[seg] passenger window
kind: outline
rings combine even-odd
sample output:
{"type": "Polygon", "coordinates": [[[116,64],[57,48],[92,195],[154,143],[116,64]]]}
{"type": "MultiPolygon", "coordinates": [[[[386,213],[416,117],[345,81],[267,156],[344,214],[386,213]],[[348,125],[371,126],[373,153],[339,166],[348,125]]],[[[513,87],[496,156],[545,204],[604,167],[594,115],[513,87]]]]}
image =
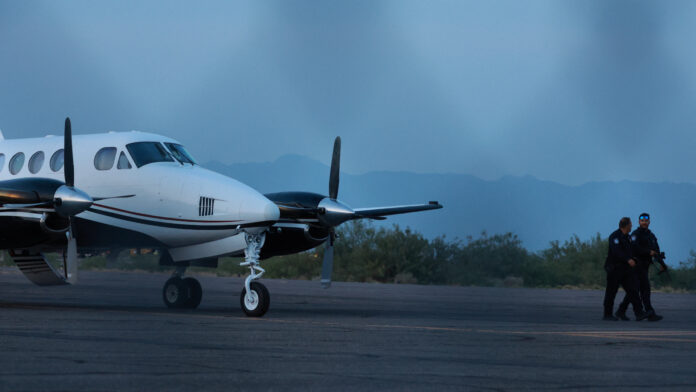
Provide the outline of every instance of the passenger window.
{"type": "Polygon", "coordinates": [[[115,161],[116,154],[117,150],[115,147],[106,147],[99,150],[95,156],[94,161],[95,168],[98,170],[109,170],[113,168],[115,161]]]}
{"type": "Polygon", "coordinates": [[[118,162],[117,165],[117,169],[131,169],[132,167],[128,159],[123,151],[122,151],[119,156],[118,162]]]}
{"type": "Polygon", "coordinates": [[[50,166],[51,170],[55,172],[59,171],[63,167],[64,163],[64,150],[62,149],[57,150],[52,156],[50,160],[50,166]]]}
{"type": "Polygon", "coordinates": [[[25,157],[24,153],[20,152],[14,155],[10,161],[9,170],[12,175],[16,175],[22,168],[24,164],[25,158],[25,157]]]}
{"type": "Polygon", "coordinates": [[[0,171],[1,173],[4,168],[5,158],[5,154],[0,153],[0,171]]]}
{"type": "Polygon", "coordinates": [[[38,173],[42,167],[45,159],[45,155],[43,151],[38,151],[30,158],[28,166],[31,173],[34,174],[38,173]]]}

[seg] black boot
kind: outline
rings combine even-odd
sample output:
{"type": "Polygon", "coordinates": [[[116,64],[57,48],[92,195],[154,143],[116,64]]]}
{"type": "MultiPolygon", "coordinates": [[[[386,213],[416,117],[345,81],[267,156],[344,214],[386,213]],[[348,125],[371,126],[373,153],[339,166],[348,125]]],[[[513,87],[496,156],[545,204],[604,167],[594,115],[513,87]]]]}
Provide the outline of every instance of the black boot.
{"type": "Polygon", "coordinates": [[[659,321],[663,319],[664,318],[660,315],[658,315],[651,309],[647,318],[649,322],[650,321],[659,321]]]}
{"type": "Polygon", "coordinates": [[[636,321],[641,321],[649,317],[650,317],[651,313],[647,312],[641,310],[640,312],[636,312],[636,321]]]}
{"type": "Polygon", "coordinates": [[[615,314],[616,318],[617,318],[623,321],[630,321],[630,317],[629,319],[626,314],[626,310],[624,309],[619,308],[615,314]]]}

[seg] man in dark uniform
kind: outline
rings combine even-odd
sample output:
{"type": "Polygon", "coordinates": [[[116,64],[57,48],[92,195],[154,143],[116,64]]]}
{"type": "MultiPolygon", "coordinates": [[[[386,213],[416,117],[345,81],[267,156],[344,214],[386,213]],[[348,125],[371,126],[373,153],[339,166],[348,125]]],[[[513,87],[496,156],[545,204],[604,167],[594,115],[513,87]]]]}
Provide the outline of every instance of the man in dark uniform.
{"type": "MultiPolygon", "coordinates": [[[[650,297],[651,291],[649,277],[649,268],[653,261],[653,257],[660,254],[660,248],[656,236],[649,230],[650,220],[650,216],[646,213],[642,213],[639,217],[639,227],[631,235],[633,254],[637,262],[636,270],[640,299],[645,310],[648,314],[648,321],[658,321],[662,319],[662,316],[656,314],[652,306],[650,297]]],[[[616,317],[622,320],[629,320],[626,313],[630,300],[626,294],[616,313],[616,317]]]]}
{"type": "Polygon", "coordinates": [[[629,300],[633,306],[634,311],[637,320],[641,320],[647,317],[647,313],[642,310],[642,306],[639,297],[637,287],[636,276],[634,270],[636,263],[632,256],[632,248],[631,239],[629,235],[632,225],[630,218],[624,216],[619,223],[619,229],[613,232],[609,237],[609,246],[608,255],[605,264],[605,269],[607,272],[607,283],[604,301],[604,320],[616,321],[619,319],[613,316],[613,310],[614,302],[619,286],[623,287],[629,300]]]}

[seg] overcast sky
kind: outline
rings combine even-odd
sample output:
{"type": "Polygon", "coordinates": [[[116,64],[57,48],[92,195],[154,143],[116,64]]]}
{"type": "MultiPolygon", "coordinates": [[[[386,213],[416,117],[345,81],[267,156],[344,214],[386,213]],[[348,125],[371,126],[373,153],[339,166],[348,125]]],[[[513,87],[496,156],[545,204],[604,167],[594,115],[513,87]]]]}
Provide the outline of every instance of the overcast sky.
{"type": "Polygon", "coordinates": [[[631,180],[696,182],[694,162],[696,143],[696,3],[687,1],[415,1],[266,1],[234,2],[50,1],[0,1],[0,127],[8,138],[62,133],[63,117],[71,115],[76,133],[133,129],[154,131],[179,139],[203,162],[214,160],[225,162],[270,161],[291,152],[329,163],[333,137],[343,136],[343,170],[354,173],[378,170],[469,173],[486,178],[527,175],[569,184],[598,180],[631,180]]]}

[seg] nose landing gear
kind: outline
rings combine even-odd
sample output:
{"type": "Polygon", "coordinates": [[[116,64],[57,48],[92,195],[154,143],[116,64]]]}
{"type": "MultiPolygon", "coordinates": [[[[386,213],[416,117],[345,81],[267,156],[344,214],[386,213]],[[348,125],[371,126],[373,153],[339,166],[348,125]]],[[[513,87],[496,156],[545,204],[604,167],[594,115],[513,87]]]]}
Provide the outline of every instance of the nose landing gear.
{"type": "Polygon", "coordinates": [[[163,288],[163,298],[164,302],[168,308],[181,309],[195,309],[200,304],[202,297],[202,288],[197,279],[191,277],[181,278],[186,268],[184,267],[178,269],[174,274],[165,284],[163,288]]]}
{"type": "MultiPolygon", "coordinates": [[[[246,315],[252,317],[261,317],[268,311],[270,304],[270,295],[268,289],[262,284],[256,281],[266,272],[259,264],[260,252],[265,242],[265,232],[255,233],[244,232],[246,247],[244,252],[245,260],[239,265],[249,267],[250,273],[245,280],[244,285],[240,298],[240,305],[246,315]]],[[[164,284],[162,298],[168,308],[177,309],[194,309],[200,304],[202,297],[202,289],[200,284],[196,279],[189,277],[183,278],[187,266],[179,265],[170,279],[164,284]]]]}
{"type": "Polygon", "coordinates": [[[245,280],[244,288],[241,294],[240,301],[242,309],[247,316],[256,317],[262,317],[267,311],[270,304],[270,295],[266,287],[262,284],[255,281],[261,277],[265,271],[259,264],[260,253],[265,241],[265,232],[257,234],[244,233],[247,246],[245,250],[245,261],[239,264],[242,266],[248,266],[250,270],[250,274],[245,280]]]}

